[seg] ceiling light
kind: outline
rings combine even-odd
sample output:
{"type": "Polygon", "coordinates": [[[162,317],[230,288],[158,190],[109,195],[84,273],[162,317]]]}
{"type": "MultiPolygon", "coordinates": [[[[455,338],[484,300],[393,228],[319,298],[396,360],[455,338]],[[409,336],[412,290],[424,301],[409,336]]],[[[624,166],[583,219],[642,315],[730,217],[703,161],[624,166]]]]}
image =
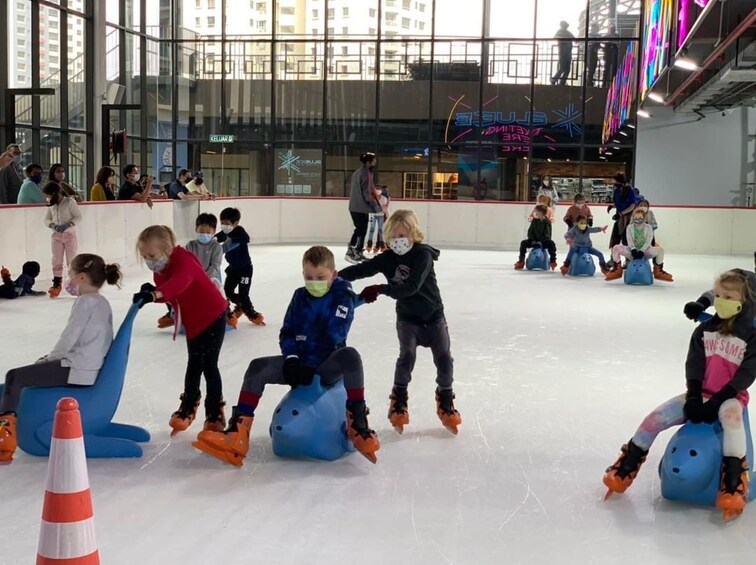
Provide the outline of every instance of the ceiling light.
{"type": "MultiPolygon", "coordinates": [[[[634,129],[637,127],[633,124],[628,123],[627,126],[629,128],[634,129]]],[[[625,135],[627,135],[626,133],[625,135]]]]}
{"type": "Polygon", "coordinates": [[[651,92],[646,96],[650,99],[656,102],[661,103],[665,103],[665,99],[662,95],[655,92],[651,92]]]}
{"type": "Polygon", "coordinates": [[[641,109],[638,109],[636,113],[638,116],[646,118],[650,118],[652,117],[650,113],[645,110],[641,109]]]}
{"type": "Polygon", "coordinates": [[[619,131],[620,135],[624,136],[628,136],[628,133],[624,131],[619,131]]]}
{"type": "Polygon", "coordinates": [[[699,70],[699,67],[694,60],[687,56],[681,56],[674,61],[674,66],[681,69],[685,70],[694,71],[699,70]]]}
{"type": "Polygon", "coordinates": [[[605,151],[604,154],[605,155],[613,155],[613,153],[609,151],[605,151]]]}
{"type": "Polygon", "coordinates": [[[606,157],[602,155],[602,156],[599,157],[599,159],[601,159],[605,160],[608,158],[606,157]]]}
{"type": "Polygon", "coordinates": [[[620,150],[621,150],[621,147],[617,146],[613,146],[613,149],[620,150]]]}
{"type": "Polygon", "coordinates": [[[552,159],[551,158],[547,158],[548,163],[549,162],[552,162],[552,159]]]}
{"type": "Polygon", "coordinates": [[[614,139],[613,138],[612,143],[615,143],[618,144],[622,142],[618,139],[614,139]]]}

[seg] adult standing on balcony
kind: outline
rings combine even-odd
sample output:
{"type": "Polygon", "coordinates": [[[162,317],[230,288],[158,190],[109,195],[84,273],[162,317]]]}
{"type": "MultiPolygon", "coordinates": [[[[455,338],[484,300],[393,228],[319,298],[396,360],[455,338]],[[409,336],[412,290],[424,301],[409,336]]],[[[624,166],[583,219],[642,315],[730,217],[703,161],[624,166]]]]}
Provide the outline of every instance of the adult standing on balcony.
{"type": "Polygon", "coordinates": [[[376,154],[367,151],[360,156],[361,167],[354,172],[351,180],[349,210],[355,228],[345,258],[348,262],[355,264],[367,260],[363,254],[364,240],[366,235],[370,214],[380,212],[381,208],[376,195],[376,188],[374,182],[374,169],[376,161],[376,154]]]}
{"type": "Polygon", "coordinates": [[[560,21],[560,28],[556,33],[554,37],[558,40],[558,65],[556,74],[551,79],[551,85],[565,85],[570,73],[572,58],[572,51],[574,35],[568,31],[569,24],[565,21],[560,21]]]}
{"type": "Polygon", "coordinates": [[[0,204],[16,204],[21,185],[25,177],[23,169],[18,161],[21,155],[20,147],[16,144],[11,144],[7,146],[5,154],[5,161],[9,156],[13,158],[5,167],[0,170],[0,204]]]}
{"type": "MultiPolygon", "coordinates": [[[[600,44],[597,40],[592,42],[589,42],[587,50],[587,64],[586,85],[590,87],[595,86],[595,74],[597,69],[600,44]]],[[[589,38],[597,38],[599,31],[599,27],[597,23],[592,23],[590,26],[590,31],[589,38]]]]}
{"type": "MultiPolygon", "coordinates": [[[[617,41],[607,41],[603,43],[603,62],[604,66],[603,73],[603,88],[609,88],[617,71],[618,64],[619,46],[617,41]]],[[[607,38],[619,38],[615,26],[611,24],[607,38]]]]}

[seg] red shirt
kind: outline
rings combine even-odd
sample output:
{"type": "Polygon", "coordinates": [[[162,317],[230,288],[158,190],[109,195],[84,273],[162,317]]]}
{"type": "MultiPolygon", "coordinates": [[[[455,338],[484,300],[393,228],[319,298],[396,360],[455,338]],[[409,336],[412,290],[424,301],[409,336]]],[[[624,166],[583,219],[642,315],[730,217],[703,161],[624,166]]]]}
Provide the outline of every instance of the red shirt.
{"type": "Polygon", "coordinates": [[[176,311],[176,327],[184,325],[187,339],[193,339],[205,330],[227,310],[226,300],[205,272],[196,256],[178,245],[172,252],[167,266],[161,273],[154,273],[155,288],[164,295],[158,302],[169,302],[176,311]]]}
{"type": "Polygon", "coordinates": [[[573,204],[567,211],[564,217],[564,222],[570,221],[576,224],[578,216],[583,216],[590,220],[593,216],[591,211],[588,205],[586,204],[581,208],[580,208],[573,204]]]}

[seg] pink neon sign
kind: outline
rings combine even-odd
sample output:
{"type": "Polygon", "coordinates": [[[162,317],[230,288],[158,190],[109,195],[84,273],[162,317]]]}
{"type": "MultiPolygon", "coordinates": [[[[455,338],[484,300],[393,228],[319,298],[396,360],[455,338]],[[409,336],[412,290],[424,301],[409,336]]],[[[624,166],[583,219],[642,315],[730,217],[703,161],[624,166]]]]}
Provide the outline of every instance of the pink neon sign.
{"type": "Polygon", "coordinates": [[[678,39],[677,44],[678,49],[682,47],[701,11],[712,0],[679,0],[678,9],[678,30],[677,35],[678,39]],[[701,10],[693,8],[694,5],[699,6],[701,10]],[[697,13],[693,14],[694,10],[697,13]]]}

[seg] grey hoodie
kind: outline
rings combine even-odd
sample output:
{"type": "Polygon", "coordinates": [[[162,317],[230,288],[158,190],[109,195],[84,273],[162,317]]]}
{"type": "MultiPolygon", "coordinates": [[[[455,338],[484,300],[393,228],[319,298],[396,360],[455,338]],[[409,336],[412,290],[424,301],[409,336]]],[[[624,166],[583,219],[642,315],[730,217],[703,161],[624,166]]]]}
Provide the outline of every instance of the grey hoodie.
{"type": "Polygon", "coordinates": [[[380,205],[373,194],[371,194],[370,172],[367,167],[362,167],[353,173],[351,181],[349,211],[356,213],[377,213],[381,211],[380,205]]]}
{"type": "Polygon", "coordinates": [[[206,244],[201,243],[195,239],[187,243],[186,249],[197,257],[206,273],[211,279],[216,280],[220,283],[221,279],[221,265],[223,257],[223,250],[221,244],[214,239],[206,244]]]}

